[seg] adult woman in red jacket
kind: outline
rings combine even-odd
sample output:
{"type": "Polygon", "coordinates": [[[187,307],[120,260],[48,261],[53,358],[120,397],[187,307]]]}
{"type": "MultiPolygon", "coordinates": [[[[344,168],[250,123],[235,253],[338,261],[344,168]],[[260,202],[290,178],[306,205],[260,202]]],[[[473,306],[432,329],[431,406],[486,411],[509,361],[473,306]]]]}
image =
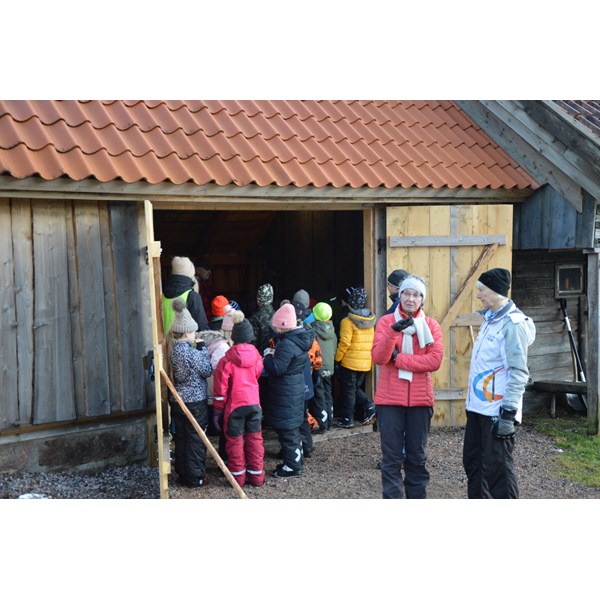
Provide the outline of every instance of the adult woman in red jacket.
{"type": "Polygon", "coordinates": [[[402,498],[404,492],[407,498],[425,498],[429,475],[426,465],[427,456],[426,451],[427,438],[433,413],[434,397],[431,373],[439,369],[443,355],[443,343],[440,325],[424,313],[423,302],[426,296],[426,288],[423,279],[410,275],[400,285],[400,304],[392,314],[382,316],[377,323],[372,351],[373,361],[381,367],[374,401],[377,409],[377,421],[381,439],[382,459],[380,465],[382,477],[383,498],[402,498]]]}

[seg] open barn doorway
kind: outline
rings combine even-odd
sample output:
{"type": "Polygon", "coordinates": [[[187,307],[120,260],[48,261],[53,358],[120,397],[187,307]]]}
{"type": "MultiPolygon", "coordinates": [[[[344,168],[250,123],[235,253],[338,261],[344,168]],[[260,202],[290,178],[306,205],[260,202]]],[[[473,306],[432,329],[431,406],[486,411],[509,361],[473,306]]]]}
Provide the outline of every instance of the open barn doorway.
{"type": "Polygon", "coordinates": [[[335,312],[339,308],[342,291],[349,286],[364,285],[363,211],[329,211],[287,210],[283,211],[195,210],[154,210],[155,238],[161,242],[162,251],[161,262],[163,279],[169,274],[171,257],[178,255],[189,256],[192,260],[207,259],[212,266],[212,292],[237,301],[245,312],[251,314],[256,307],[255,300],[257,286],[267,282],[273,285],[275,296],[274,307],[283,299],[290,299],[296,290],[305,289],[315,301],[330,301],[335,312]]]}

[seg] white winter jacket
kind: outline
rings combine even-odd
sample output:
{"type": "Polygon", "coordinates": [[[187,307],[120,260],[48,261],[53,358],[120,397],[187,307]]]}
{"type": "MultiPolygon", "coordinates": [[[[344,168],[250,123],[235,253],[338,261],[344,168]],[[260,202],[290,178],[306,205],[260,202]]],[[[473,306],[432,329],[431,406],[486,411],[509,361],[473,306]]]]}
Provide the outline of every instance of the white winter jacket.
{"type": "Polygon", "coordinates": [[[517,411],[516,420],[521,422],[523,393],[529,377],[527,362],[528,348],[535,340],[536,330],[533,321],[519,310],[511,299],[507,304],[495,313],[490,310],[480,311],[484,319],[473,348],[471,360],[466,402],[466,410],[493,417],[498,415],[501,408],[517,411]]]}

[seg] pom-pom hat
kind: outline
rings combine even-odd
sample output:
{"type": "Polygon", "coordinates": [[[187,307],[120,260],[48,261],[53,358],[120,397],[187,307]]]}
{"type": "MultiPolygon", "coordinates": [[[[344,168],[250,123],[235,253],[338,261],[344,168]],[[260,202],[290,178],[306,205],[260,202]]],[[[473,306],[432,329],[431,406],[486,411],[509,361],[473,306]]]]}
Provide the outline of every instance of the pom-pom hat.
{"type": "Polygon", "coordinates": [[[477,280],[491,290],[502,296],[507,297],[508,295],[511,283],[511,274],[507,269],[499,268],[494,268],[485,272],[477,280]]]}
{"type": "Polygon", "coordinates": [[[232,341],[237,344],[242,343],[251,343],[255,338],[253,327],[248,320],[244,318],[245,316],[243,312],[235,309],[231,314],[231,318],[233,322],[233,326],[231,336],[232,341]]]}
{"type": "Polygon", "coordinates": [[[297,325],[297,319],[295,307],[290,303],[286,303],[281,306],[274,314],[271,321],[272,328],[285,330],[294,329],[297,325]]]}
{"type": "Polygon", "coordinates": [[[169,330],[176,333],[185,333],[196,332],[198,328],[198,325],[191,315],[187,307],[185,302],[178,298],[177,298],[172,301],[172,306],[174,310],[174,317],[169,330]]]}
{"type": "Polygon", "coordinates": [[[224,308],[224,316],[222,321],[221,328],[224,332],[225,331],[231,332],[234,324],[232,318],[232,314],[234,310],[232,306],[228,304],[224,308]]]}

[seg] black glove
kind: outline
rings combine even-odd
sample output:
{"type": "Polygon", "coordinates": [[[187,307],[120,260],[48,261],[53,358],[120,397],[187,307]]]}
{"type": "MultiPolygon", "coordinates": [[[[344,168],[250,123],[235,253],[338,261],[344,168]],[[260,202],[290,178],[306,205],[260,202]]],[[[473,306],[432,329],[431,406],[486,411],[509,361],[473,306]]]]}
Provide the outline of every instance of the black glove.
{"type": "Polygon", "coordinates": [[[397,332],[400,332],[409,327],[414,323],[414,321],[412,317],[407,317],[409,318],[399,320],[392,325],[391,326],[392,329],[397,332]]]}
{"type": "Polygon", "coordinates": [[[494,420],[492,427],[492,432],[498,439],[511,439],[515,434],[515,423],[516,411],[508,410],[501,408],[500,413],[498,418],[494,420]]]}

